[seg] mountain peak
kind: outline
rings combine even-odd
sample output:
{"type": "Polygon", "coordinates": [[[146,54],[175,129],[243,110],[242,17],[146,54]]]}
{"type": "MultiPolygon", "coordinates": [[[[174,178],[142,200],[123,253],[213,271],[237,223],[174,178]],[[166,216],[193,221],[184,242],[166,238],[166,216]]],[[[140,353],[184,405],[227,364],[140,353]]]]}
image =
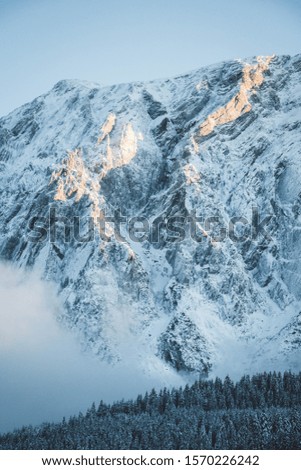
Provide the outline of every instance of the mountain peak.
{"type": "Polygon", "coordinates": [[[62,79],[55,84],[53,88],[54,91],[64,93],[76,88],[87,88],[85,89],[101,88],[101,85],[95,82],[92,82],[84,80],[74,79],[62,79]]]}

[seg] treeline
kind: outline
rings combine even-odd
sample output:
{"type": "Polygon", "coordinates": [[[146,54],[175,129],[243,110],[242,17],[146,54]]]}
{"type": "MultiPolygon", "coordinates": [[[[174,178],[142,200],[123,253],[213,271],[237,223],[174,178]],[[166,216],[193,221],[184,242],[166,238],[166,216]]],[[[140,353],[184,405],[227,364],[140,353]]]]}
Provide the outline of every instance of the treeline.
{"type": "Polygon", "coordinates": [[[274,372],[245,376],[238,383],[233,383],[229,377],[206,381],[202,380],[196,381],[193,385],[178,389],[155,391],[138,396],[136,400],[121,401],[108,406],[102,402],[96,407],[94,403],[86,414],[73,417],[58,424],[46,424],[36,427],[28,426],[16,431],[0,436],[0,449],[167,449],[301,449],[301,373],[297,374],[286,372],[282,374],[274,372]]]}

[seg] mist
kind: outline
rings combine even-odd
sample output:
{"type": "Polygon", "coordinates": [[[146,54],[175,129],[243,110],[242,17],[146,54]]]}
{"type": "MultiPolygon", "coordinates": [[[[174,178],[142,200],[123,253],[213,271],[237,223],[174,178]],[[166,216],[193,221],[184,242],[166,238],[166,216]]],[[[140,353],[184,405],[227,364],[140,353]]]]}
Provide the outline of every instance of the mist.
{"type": "Polygon", "coordinates": [[[101,399],[108,403],[121,399],[136,398],[138,393],[143,393],[153,387],[160,387],[168,385],[181,385],[185,382],[177,374],[167,370],[162,372],[154,367],[153,373],[145,374],[139,365],[139,358],[135,360],[131,357],[130,361],[123,361],[121,365],[113,366],[102,362],[91,354],[83,353],[75,336],[57,322],[57,317],[61,307],[54,286],[45,281],[41,281],[36,273],[23,271],[7,265],[0,265],[0,432],[6,432],[25,425],[33,425],[48,421],[57,421],[85,411],[94,402],[98,403],[101,399]]]}
{"type": "MultiPolygon", "coordinates": [[[[102,361],[90,353],[82,352],[78,338],[58,321],[62,308],[54,284],[41,280],[38,273],[26,271],[4,264],[0,264],[0,433],[13,430],[24,425],[36,425],[46,421],[55,422],[87,410],[94,401],[97,405],[101,399],[108,404],[121,399],[136,398],[138,394],[151,389],[184,385],[198,378],[194,374],[180,375],[161,360],[145,352],[143,357],[138,353],[142,348],[136,344],[137,337],[125,341],[121,334],[119,345],[122,361],[115,366],[102,361]]],[[[269,331],[269,319],[264,316],[253,319],[254,326],[248,326],[254,333],[254,340],[250,342],[242,341],[230,325],[226,326],[209,310],[202,309],[202,317],[194,312],[193,319],[202,331],[204,321],[211,324],[210,330],[213,342],[218,344],[219,354],[209,378],[218,376],[222,378],[228,373],[232,379],[237,380],[245,373],[250,374],[266,370],[284,370],[288,368],[288,358],[279,356],[273,352],[260,351],[262,345],[258,337],[258,331],[269,331]]],[[[291,354],[289,362],[292,369],[300,369],[300,355],[296,352],[291,354]]],[[[118,318],[115,314],[115,323],[119,322],[118,318]]],[[[286,321],[280,316],[280,321],[286,321]]]]}

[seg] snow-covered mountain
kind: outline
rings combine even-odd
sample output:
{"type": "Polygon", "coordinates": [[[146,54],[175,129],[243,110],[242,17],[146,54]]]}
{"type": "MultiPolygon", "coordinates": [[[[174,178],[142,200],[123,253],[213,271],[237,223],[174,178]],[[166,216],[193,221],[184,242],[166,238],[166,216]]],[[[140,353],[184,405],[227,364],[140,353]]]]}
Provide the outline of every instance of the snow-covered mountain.
{"type": "Polygon", "coordinates": [[[42,277],[55,282],[64,308],[60,320],[80,334],[83,344],[105,360],[117,363],[126,354],[136,355],[142,362],[154,357],[179,371],[207,373],[232,370],[233,364],[242,370],[301,366],[301,167],[301,55],[263,57],[221,63],[170,79],[102,87],[97,84],[72,80],[62,80],[49,92],[0,119],[0,257],[18,266],[38,269],[42,277]],[[118,213],[121,220],[120,234],[117,225],[118,213]]]}

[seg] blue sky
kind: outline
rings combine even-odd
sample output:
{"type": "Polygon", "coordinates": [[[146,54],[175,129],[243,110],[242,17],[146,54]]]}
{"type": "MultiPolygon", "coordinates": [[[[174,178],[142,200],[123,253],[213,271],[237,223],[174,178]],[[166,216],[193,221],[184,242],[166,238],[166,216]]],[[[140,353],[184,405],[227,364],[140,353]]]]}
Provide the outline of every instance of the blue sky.
{"type": "Polygon", "coordinates": [[[48,90],[59,80],[65,78],[79,78],[98,82],[105,85],[123,82],[172,76],[212,63],[232,58],[271,54],[295,54],[301,52],[301,0],[9,0],[0,0],[0,115],[4,115],[16,107],[48,90]]]}

